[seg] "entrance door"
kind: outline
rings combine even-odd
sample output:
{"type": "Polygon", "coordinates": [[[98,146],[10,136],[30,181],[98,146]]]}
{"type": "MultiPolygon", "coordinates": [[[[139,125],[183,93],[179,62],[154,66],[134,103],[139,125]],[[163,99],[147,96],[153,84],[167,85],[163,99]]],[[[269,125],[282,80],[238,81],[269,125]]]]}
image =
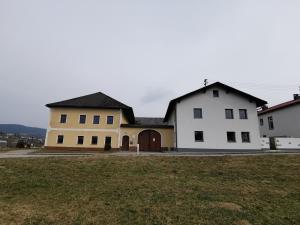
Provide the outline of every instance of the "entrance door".
{"type": "Polygon", "coordinates": [[[275,137],[270,137],[270,149],[272,150],[276,150],[276,142],[275,137]]]}
{"type": "Polygon", "coordinates": [[[111,150],[111,146],[112,138],[110,137],[105,137],[105,143],[104,150],[111,150]]]}
{"type": "Polygon", "coordinates": [[[122,150],[128,151],[129,149],[129,136],[123,136],[122,141],[122,150]]]}
{"type": "Polygon", "coordinates": [[[140,133],[138,137],[138,142],[140,146],[140,151],[160,151],[161,149],[161,135],[157,131],[151,130],[145,130],[140,133]]]}

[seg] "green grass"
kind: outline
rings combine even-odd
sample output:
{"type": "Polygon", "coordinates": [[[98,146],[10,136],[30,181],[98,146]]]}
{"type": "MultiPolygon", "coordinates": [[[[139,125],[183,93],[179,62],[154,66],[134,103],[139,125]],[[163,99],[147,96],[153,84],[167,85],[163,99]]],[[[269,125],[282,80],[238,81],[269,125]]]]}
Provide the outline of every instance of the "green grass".
{"type": "Polygon", "coordinates": [[[201,157],[197,158],[187,157],[100,157],[77,158],[11,159],[0,160],[0,224],[30,224],[34,225],[55,224],[63,225],[70,224],[141,225],[180,224],[184,225],[201,224],[212,225],[216,224],[227,225],[237,224],[244,225],[254,224],[269,225],[279,225],[300,224],[300,156],[288,156],[215,157],[201,157]]]}

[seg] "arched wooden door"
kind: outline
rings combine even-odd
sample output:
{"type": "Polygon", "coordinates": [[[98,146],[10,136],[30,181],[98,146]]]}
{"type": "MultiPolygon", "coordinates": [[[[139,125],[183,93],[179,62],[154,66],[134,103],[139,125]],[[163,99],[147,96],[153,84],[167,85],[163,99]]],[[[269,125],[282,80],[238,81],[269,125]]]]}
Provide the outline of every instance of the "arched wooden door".
{"type": "Polygon", "coordinates": [[[125,135],[127,136],[123,136],[122,141],[122,150],[128,151],[129,149],[129,136],[125,135]]]}
{"type": "Polygon", "coordinates": [[[140,151],[160,151],[161,149],[161,135],[157,131],[151,130],[145,130],[141,132],[138,137],[138,142],[140,147],[140,151]]]}

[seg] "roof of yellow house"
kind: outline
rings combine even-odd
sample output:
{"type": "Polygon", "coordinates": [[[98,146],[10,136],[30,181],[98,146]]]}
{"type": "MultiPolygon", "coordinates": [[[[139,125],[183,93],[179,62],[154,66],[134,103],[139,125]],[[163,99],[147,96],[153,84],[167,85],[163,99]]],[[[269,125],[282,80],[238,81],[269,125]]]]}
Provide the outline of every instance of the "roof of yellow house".
{"type": "Polygon", "coordinates": [[[134,115],[133,110],[131,107],[124,104],[108,96],[101,92],[97,92],[97,93],[92,94],[75,98],[62,101],[48,104],[46,106],[50,108],[59,108],[57,107],[66,108],[91,108],[96,109],[94,108],[101,109],[122,109],[126,117],[130,122],[130,123],[134,123],[134,115]]]}

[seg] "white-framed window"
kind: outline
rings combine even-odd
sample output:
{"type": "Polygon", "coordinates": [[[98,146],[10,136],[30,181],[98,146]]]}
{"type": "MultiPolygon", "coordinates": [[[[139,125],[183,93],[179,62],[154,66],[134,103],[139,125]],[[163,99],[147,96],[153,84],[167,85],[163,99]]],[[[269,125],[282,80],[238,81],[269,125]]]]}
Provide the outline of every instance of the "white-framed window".
{"type": "Polygon", "coordinates": [[[93,124],[100,124],[100,116],[98,115],[94,115],[93,120],[93,124]]]}
{"type": "Polygon", "coordinates": [[[97,145],[98,143],[98,136],[92,136],[91,143],[93,145],[97,145]]]}
{"type": "Polygon", "coordinates": [[[57,144],[63,144],[64,140],[64,135],[58,135],[57,140],[57,144]]]}
{"type": "Polygon", "coordinates": [[[234,119],[234,114],[233,109],[225,109],[225,118],[228,119],[234,119]]]}
{"type": "Polygon", "coordinates": [[[250,133],[248,132],[241,132],[241,136],[243,144],[244,143],[250,143],[250,133]]]}
{"type": "Polygon", "coordinates": [[[260,126],[263,126],[264,125],[264,121],[263,118],[260,118],[260,126]]]}
{"type": "Polygon", "coordinates": [[[217,98],[218,96],[219,98],[219,91],[217,90],[213,90],[213,97],[217,98]]]}
{"type": "Polygon", "coordinates": [[[80,115],[79,122],[81,124],[85,124],[86,122],[86,115],[80,115]]]}
{"type": "Polygon", "coordinates": [[[60,123],[64,124],[65,123],[67,122],[67,115],[65,114],[61,114],[60,119],[60,123]]]}
{"type": "Polygon", "coordinates": [[[195,131],[194,134],[195,142],[204,142],[204,135],[203,131],[195,131]]]}
{"type": "Polygon", "coordinates": [[[231,131],[227,132],[227,142],[231,143],[235,143],[236,141],[236,133],[231,131]]]}
{"type": "Polygon", "coordinates": [[[203,115],[202,108],[194,108],[193,113],[194,111],[194,119],[202,119],[203,117],[203,115]]]}
{"type": "Polygon", "coordinates": [[[78,136],[77,141],[78,146],[79,145],[83,145],[84,141],[84,136],[78,136]]]}
{"type": "Polygon", "coordinates": [[[271,116],[267,118],[269,119],[268,120],[269,130],[274,130],[274,126],[273,117],[271,116]]]}
{"type": "Polygon", "coordinates": [[[107,124],[113,124],[114,122],[114,117],[112,116],[107,116],[107,124]]]}
{"type": "Polygon", "coordinates": [[[248,116],[247,109],[239,109],[239,113],[240,119],[248,119],[248,116]]]}

